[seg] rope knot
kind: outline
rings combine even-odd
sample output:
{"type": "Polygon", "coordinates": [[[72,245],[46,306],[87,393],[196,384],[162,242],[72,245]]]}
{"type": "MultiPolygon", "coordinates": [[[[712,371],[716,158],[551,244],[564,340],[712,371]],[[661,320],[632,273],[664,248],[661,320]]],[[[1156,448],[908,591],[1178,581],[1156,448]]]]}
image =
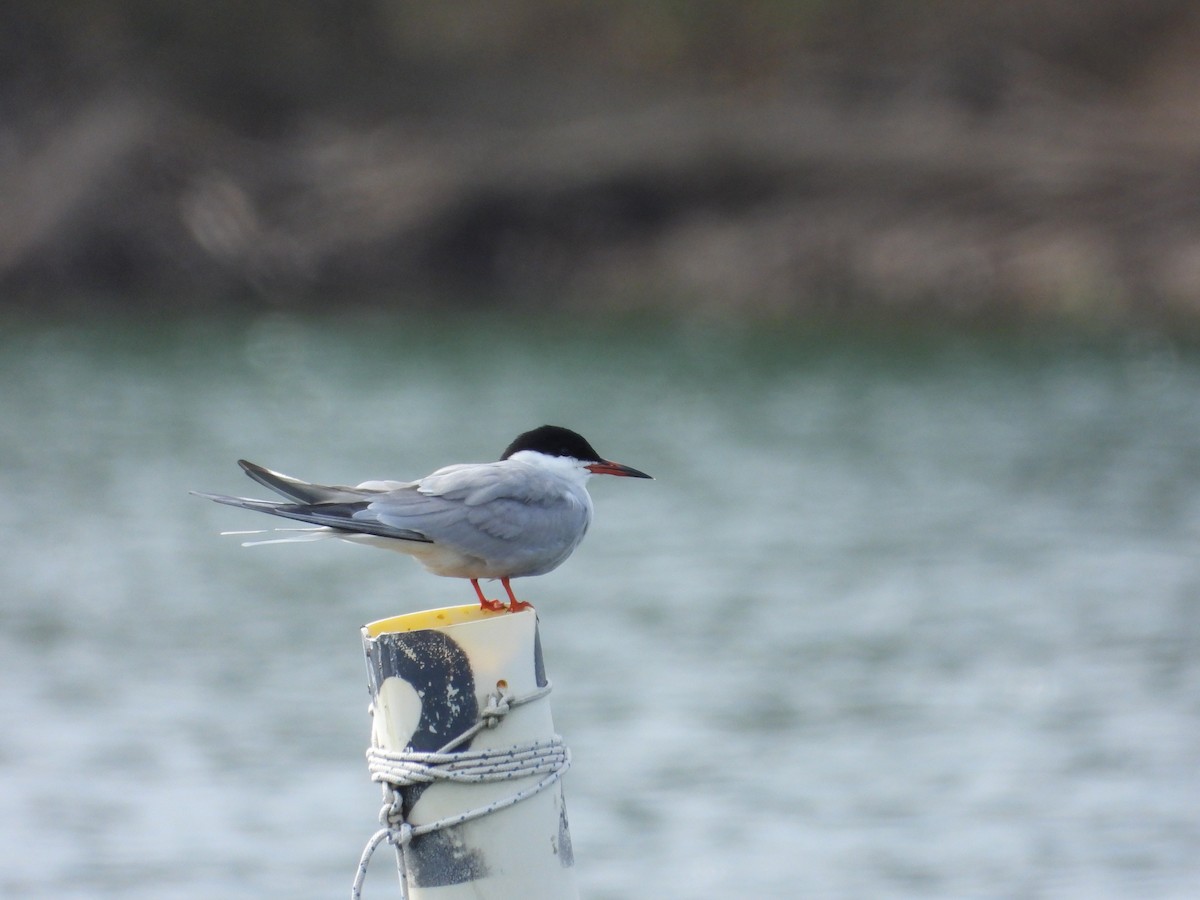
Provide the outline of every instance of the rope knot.
{"type": "Polygon", "coordinates": [[[413,836],[413,827],[408,821],[402,821],[398,828],[389,829],[388,839],[390,843],[402,848],[407,846],[411,843],[413,836]]]}
{"type": "Polygon", "coordinates": [[[486,728],[495,728],[512,707],[511,700],[511,694],[506,687],[498,686],[497,691],[488,695],[486,704],[479,714],[481,720],[486,728]]]}
{"type": "Polygon", "coordinates": [[[384,803],[380,811],[379,818],[380,824],[390,832],[394,830],[405,821],[403,810],[403,799],[400,793],[390,785],[385,784],[385,792],[384,803]]]}

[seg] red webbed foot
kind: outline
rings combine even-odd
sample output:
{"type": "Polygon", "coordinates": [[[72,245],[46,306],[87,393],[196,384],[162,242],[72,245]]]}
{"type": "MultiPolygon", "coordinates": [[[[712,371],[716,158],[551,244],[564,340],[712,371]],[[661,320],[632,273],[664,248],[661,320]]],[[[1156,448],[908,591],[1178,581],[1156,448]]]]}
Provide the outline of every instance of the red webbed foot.
{"type": "Polygon", "coordinates": [[[497,612],[503,611],[507,608],[503,602],[498,600],[491,600],[486,598],[480,587],[477,579],[470,579],[472,585],[476,593],[480,603],[480,608],[483,610],[497,612]]]}
{"type": "Polygon", "coordinates": [[[510,581],[508,578],[502,578],[501,583],[509,598],[510,602],[507,608],[509,612],[518,612],[527,609],[532,609],[533,605],[527,602],[519,601],[515,596],[511,588],[510,581]]]}

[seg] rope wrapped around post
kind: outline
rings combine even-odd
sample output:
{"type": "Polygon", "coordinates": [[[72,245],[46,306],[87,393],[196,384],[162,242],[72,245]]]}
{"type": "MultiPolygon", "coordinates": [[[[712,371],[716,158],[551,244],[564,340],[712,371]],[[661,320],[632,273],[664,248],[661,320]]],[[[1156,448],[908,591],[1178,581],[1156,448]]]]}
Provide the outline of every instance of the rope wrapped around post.
{"type": "Polygon", "coordinates": [[[381,828],[369,839],[360,859],[351,894],[352,900],[360,900],[366,872],[374,852],[385,840],[395,846],[401,858],[401,897],[408,897],[404,879],[403,853],[414,837],[467,822],[519,803],[557,782],[570,767],[570,753],[561,736],[555,734],[551,739],[499,748],[450,752],[486,728],[496,728],[511,709],[546,697],[552,691],[549,683],[521,697],[514,697],[502,683],[490,694],[475,724],[434,752],[390,751],[374,746],[366,752],[372,780],[383,785],[384,803],[380,812],[381,828]],[[452,816],[414,826],[405,820],[399,788],[437,782],[480,783],[522,779],[542,775],[536,783],[506,797],[452,816]]]}

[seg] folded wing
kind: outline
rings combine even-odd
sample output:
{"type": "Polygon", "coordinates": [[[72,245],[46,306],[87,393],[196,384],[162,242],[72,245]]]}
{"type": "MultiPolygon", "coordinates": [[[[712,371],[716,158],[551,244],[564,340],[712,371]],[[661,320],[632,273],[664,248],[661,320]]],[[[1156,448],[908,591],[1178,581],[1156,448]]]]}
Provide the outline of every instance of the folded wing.
{"type": "Polygon", "coordinates": [[[550,571],[569,556],[586,532],[592,511],[586,492],[565,490],[561,480],[538,468],[509,460],[493,463],[451,466],[429,475],[410,488],[388,492],[371,501],[358,518],[371,517],[382,525],[419,532],[435,543],[450,546],[462,552],[489,561],[508,560],[514,569],[530,575],[550,571]]]}

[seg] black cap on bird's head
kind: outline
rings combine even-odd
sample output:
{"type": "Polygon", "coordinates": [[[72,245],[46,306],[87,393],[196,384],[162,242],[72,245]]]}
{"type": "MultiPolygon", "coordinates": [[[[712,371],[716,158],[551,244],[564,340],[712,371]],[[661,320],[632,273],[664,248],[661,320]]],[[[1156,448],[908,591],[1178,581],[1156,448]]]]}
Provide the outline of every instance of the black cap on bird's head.
{"type": "Polygon", "coordinates": [[[544,425],[538,428],[520,434],[503,453],[501,460],[507,459],[515,453],[525,450],[530,450],[551,456],[569,457],[583,461],[599,461],[601,457],[583,436],[564,427],[549,425],[544,425]]]}
{"type": "Polygon", "coordinates": [[[586,468],[594,474],[607,474],[630,477],[650,478],[651,476],[630,467],[603,459],[581,434],[560,426],[544,425],[520,435],[511,443],[501,456],[501,460],[506,460],[516,453],[523,451],[533,451],[541,454],[575,459],[588,464],[586,468]]]}

